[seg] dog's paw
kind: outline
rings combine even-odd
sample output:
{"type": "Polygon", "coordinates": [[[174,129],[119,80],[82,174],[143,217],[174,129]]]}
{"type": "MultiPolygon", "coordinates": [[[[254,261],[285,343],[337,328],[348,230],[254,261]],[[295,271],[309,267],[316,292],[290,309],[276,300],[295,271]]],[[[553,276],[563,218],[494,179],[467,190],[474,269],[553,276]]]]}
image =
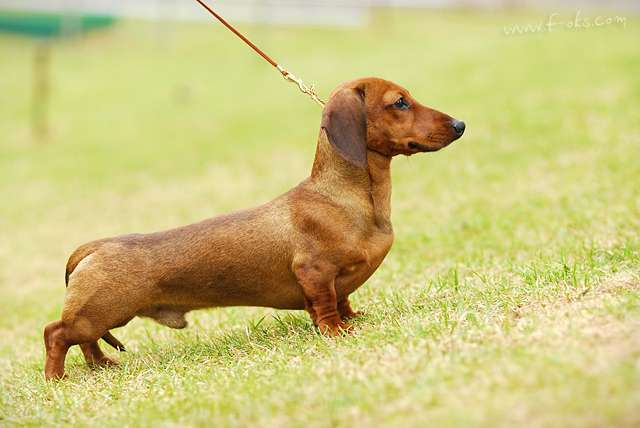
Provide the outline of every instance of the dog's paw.
{"type": "Polygon", "coordinates": [[[101,367],[108,367],[115,366],[119,365],[119,362],[115,359],[104,356],[98,360],[93,361],[90,365],[91,366],[96,368],[101,367]]]}
{"type": "Polygon", "coordinates": [[[324,323],[318,326],[318,328],[323,335],[330,337],[335,337],[342,336],[353,333],[353,326],[350,324],[341,321],[335,324],[330,324],[324,323]]]}
{"type": "Polygon", "coordinates": [[[70,377],[65,373],[54,373],[56,374],[45,373],[45,381],[50,382],[57,382],[66,380],[70,377]]]}
{"type": "Polygon", "coordinates": [[[107,357],[103,357],[105,358],[102,358],[99,364],[103,366],[115,366],[119,365],[119,361],[115,359],[107,357]]]}
{"type": "Polygon", "coordinates": [[[344,320],[348,320],[360,317],[365,316],[365,313],[362,311],[352,311],[345,313],[341,314],[341,318],[344,320]]]}

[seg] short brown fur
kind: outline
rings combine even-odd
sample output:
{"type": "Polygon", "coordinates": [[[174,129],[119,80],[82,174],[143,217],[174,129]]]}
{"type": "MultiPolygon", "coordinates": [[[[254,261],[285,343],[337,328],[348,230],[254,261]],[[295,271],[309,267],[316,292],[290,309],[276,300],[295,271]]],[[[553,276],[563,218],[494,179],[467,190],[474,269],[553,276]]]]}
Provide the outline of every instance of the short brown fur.
{"type": "Polygon", "coordinates": [[[370,277],[384,259],[394,241],[390,217],[390,161],[396,155],[439,150],[462,135],[450,129],[453,118],[417,103],[404,88],[382,79],[366,78],[343,83],[333,92],[324,110],[312,175],[290,191],[259,207],[213,218],[194,224],[157,233],[128,235],[94,241],[79,247],[70,257],[65,274],[68,286],[61,319],[47,325],[44,332],[46,353],[45,374],[46,379],[63,378],[65,356],[70,346],[79,344],[89,365],[107,365],[116,363],[102,353],[97,342],[101,337],[115,347],[123,347],[108,331],[124,325],[135,316],[149,317],[172,328],[185,328],[185,313],[194,309],[229,306],[260,306],[284,309],[306,309],[317,327],[325,334],[336,335],[351,328],[346,320],[356,315],[349,303],[349,296],[370,277]],[[396,108],[400,96],[409,103],[408,108],[396,108]]]}

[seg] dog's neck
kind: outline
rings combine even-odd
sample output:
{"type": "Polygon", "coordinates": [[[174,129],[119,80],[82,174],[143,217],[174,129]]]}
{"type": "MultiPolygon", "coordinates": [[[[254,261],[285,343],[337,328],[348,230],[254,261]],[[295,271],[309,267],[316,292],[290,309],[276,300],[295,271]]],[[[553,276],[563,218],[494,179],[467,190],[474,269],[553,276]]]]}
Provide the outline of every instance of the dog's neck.
{"type": "Polygon", "coordinates": [[[367,158],[370,181],[370,189],[371,199],[374,206],[374,211],[377,225],[385,231],[392,232],[392,227],[390,218],[391,212],[391,177],[390,170],[391,158],[374,151],[367,150],[367,158]]]}
{"type": "Polygon", "coordinates": [[[390,166],[391,158],[369,150],[367,152],[367,167],[358,166],[346,159],[338,153],[336,148],[331,145],[324,130],[321,129],[310,179],[317,190],[338,200],[343,200],[357,198],[364,201],[372,206],[373,214],[377,227],[386,232],[392,232],[390,217],[391,181],[390,172],[390,166]]]}

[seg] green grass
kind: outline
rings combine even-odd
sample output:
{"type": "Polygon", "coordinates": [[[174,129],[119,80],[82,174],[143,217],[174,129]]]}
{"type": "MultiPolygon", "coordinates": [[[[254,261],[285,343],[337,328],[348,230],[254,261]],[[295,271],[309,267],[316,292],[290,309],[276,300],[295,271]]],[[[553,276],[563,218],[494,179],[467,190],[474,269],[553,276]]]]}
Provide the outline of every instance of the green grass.
{"type": "Polygon", "coordinates": [[[188,330],[174,331],[142,319],[114,332],[127,346],[118,368],[90,371],[75,348],[67,359],[68,381],[47,383],[42,378],[44,324],[58,318],[64,296],[63,267],[74,247],[96,237],[163,229],[267,201],[301,181],[310,170],[321,112],[292,87],[218,25],[131,22],[53,46],[51,132],[47,142],[34,140],[28,125],[33,41],[0,35],[0,298],[0,425],[149,426],[462,426],[638,426],[640,422],[640,56],[638,19],[621,26],[508,37],[502,34],[504,25],[537,22],[544,14],[477,14],[433,12],[377,14],[369,27],[354,29],[243,27],[266,50],[326,94],[341,81],[371,74],[406,85],[419,100],[467,121],[468,130],[464,138],[442,152],[393,161],[393,219],[397,242],[379,270],[353,297],[355,308],[365,311],[353,336],[329,340],[316,333],[305,313],[251,308],[233,308],[190,313],[188,330]]]}

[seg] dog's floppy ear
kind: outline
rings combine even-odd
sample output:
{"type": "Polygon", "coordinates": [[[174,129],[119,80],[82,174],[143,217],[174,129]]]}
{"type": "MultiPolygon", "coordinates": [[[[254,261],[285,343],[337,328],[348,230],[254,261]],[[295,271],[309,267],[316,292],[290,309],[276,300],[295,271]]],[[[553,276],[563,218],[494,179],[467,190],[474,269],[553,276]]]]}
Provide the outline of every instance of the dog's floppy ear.
{"type": "Polygon", "coordinates": [[[333,95],[324,108],[321,126],[326,131],[329,141],[339,154],[350,162],[360,167],[367,168],[367,123],[365,109],[364,92],[358,89],[345,88],[340,90],[333,95]]]}

